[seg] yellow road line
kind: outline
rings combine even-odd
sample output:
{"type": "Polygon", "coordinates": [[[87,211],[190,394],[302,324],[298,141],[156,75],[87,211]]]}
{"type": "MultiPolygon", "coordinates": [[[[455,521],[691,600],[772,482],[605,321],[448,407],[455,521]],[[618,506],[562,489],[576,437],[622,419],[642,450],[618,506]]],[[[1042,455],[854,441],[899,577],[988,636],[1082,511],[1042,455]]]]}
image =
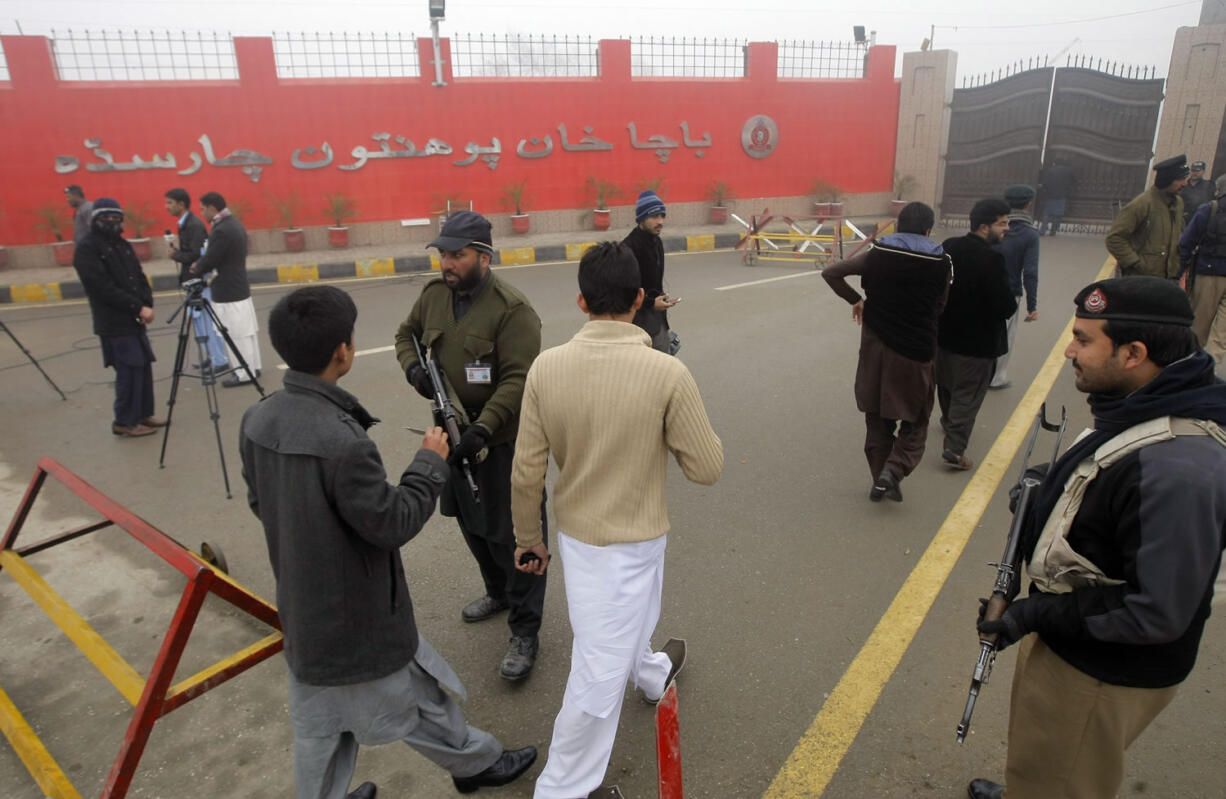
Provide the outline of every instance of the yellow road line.
{"type": "Polygon", "coordinates": [[[0,551],[0,564],[45,612],[64,633],[133,706],[138,703],[145,687],[145,680],[23,559],[12,550],[0,551]]]}
{"type": "Polygon", "coordinates": [[[0,733],[4,734],[43,793],[50,799],[81,799],[80,795],[60,768],[31,727],[4,691],[0,689],[0,733]]]}
{"type": "MultiPolygon", "coordinates": [[[[765,793],[763,799],[815,799],[822,795],[918,630],[984,512],[1063,365],[1064,354],[1073,324],[1071,318],[1030,386],[926,550],[888,608],[765,793]]],[[[1110,276],[1115,260],[1108,258],[1096,280],[1110,276]]]]}

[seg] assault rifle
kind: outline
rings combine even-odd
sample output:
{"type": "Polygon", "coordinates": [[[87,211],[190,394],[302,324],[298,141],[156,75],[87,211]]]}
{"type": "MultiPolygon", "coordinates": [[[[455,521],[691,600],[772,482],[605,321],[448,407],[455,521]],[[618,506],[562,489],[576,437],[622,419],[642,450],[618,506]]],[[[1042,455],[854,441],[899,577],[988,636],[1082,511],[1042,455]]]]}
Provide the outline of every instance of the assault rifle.
{"type": "MultiPolygon", "coordinates": [[[[416,335],[411,335],[419,362],[429,377],[433,392],[432,404],[435,417],[440,420],[452,447],[456,446],[460,439],[458,415],[450,398],[445,380],[436,363],[426,358],[426,353],[416,335]]],[[[460,466],[473,497],[474,503],[480,503],[479,489],[473,476],[471,460],[463,457],[460,461],[460,466]]]]}
{"type": "MultiPolygon", "coordinates": [[[[1042,482],[1029,467],[1029,462],[1040,428],[1057,434],[1051,460],[1047,465],[1048,473],[1058,456],[1067,421],[1066,410],[1062,407],[1059,423],[1048,422],[1046,414],[1046,402],[1041,407],[1030,430],[1020,475],[1011,496],[1016,502],[1004,552],[999,563],[988,564],[996,567],[996,577],[991,596],[984,609],[983,620],[998,621],[1020,590],[1020,570],[1021,562],[1020,539],[1032,496],[1042,482]]],[[[963,743],[968,732],[980,688],[988,683],[997,650],[997,635],[980,633],[979,638],[979,650],[962,718],[957,728],[957,742],[963,743]]]]}

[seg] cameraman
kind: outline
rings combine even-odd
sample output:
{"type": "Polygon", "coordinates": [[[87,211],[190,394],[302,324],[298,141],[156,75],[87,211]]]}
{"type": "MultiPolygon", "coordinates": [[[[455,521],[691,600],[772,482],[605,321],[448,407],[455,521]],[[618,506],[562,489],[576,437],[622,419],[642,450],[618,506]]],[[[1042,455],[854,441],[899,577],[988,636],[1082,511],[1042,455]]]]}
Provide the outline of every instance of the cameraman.
{"type": "Polygon", "coordinates": [[[224,197],[216,192],[208,192],[200,198],[203,217],[213,226],[200,259],[189,270],[194,276],[202,276],[213,270],[218,273],[210,285],[214,299],[213,306],[220,322],[228,332],[232,342],[248,368],[244,370],[238,363],[234,363],[234,374],[222,382],[222,386],[228,388],[248,384],[260,373],[261,362],[257,336],[258,323],[247,277],[246,260],[248,242],[245,229],[227,207],[224,197]]]}
{"type": "MultiPolygon", "coordinates": [[[[190,211],[190,196],[183,188],[174,188],[165,193],[165,207],[168,213],[177,219],[178,234],[168,236],[169,257],[180,265],[179,280],[182,287],[192,279],[191,266],[199,259],[205,244],[207,233],[204,223],[190,211]]],[[[192,309],[191,312],[197,340],[207,339],[208,358],[200,365],[218,372],[229,368],[224,343],[215,330],[210,317],[198,309],[192,309]]],[[[203,295],[206,300],[212,301],[211,290],[205,287],[203,295]]]]}

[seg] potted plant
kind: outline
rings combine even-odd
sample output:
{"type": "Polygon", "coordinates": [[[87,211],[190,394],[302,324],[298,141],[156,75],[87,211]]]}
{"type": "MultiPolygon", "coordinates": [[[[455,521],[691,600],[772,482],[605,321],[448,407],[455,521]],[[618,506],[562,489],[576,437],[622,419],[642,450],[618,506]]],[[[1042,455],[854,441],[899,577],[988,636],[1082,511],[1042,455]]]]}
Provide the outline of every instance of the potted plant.
{"type": "Polygon", "coordinates": [[[841,188],[836,185],[822,179],[818,179],[812,184],[811,193],[815,196],[814,211],[815,216],[829,217],[842,216],[843,212],[843,205],[841,201],[841,188]]]}
{"type": "Polygon", "coordinates": [[[62,207],[55,205],[47,204],[38,208],[33,212],[37,220],[31,229],[37,233],[47,233],[52,239],[51,245],[56,265],[71,266],[73,263],[74,245],[72,241],[64,241],[63,230],[64,221],[62,207]]]}
{"type": "Polygon", "coordinates": [[[710,223],[715,224],[726,224],[729,209],[726,202],[734,199],[734,195],[728,184],[722,181],[713,181],[705,188],[705,196],[712,204],[710,211],[710,223]]]}
{"type": "Polygon", "coordinates": [[[152,258],[152,248],[150,239],[145,236],[146,230],[156,222],[150,211],[148,203],[143,203],[138,206],[130,206],[125,209],[125,222],[133,237],[128,239],[140,261],[145,262],[152,258]]]}
{"type": "Polygon", "coordinates": [[[232,216],[240,222],[245,224],[244,220],[249,219],[253,213],[253,204],[249,199],[243,198],[232,199],[227,201],[227,207],[230,211],[232,216]]]}
{"type": "Polygon", "coordinates": [[[514,212],[511,216],[512,231],[517,234],[525,234],[529,232],[530,224],[529,215],[523,211],[527,204],[525,196],[526,179],[517,182],[513,182],[503,187],[501,201],[503,207],[508,209],[513,208],[514,212]]]}
{"type": "Polygon", "coordinates": [[[302,229],[295,227],[295,221],[301,208],[301,198],[296,191],[291,191],[286,195],[273,197],[273,205],[274,213],[283,230],[285,247],[288,252],[301,252],[305,247],[305,235],[302,229]]]}
{"type": "Polygon", "coordinates": [[[586,184],[589,197],[594,200],[594,208],[592,212],[593,224],[596,230],[607,230],[610,226],[610,212],[608,208],[608,201],[622,192],[614,183],[592,176],[587,178],[586,184]]]}
{"type": "Polygon", "coordinates": [[[349,228],[344,225],[344,221],[356,217],[356,208],[353,198],[340,192],[325,194],[325,198],[327,203],[326,212],[336,223],[328,229],[330,247],[339,248],[346,247],[349,242],[349,228]]]}
{"type": "Polygon", "coordinates": [[[895,170],[894,177],[894,199],[891,200],[891,216],[897,218],[902,210],[909,202],[903,196],[913,191],[917,183],[916,179],[911,175],[904,175],[895,170]]]}

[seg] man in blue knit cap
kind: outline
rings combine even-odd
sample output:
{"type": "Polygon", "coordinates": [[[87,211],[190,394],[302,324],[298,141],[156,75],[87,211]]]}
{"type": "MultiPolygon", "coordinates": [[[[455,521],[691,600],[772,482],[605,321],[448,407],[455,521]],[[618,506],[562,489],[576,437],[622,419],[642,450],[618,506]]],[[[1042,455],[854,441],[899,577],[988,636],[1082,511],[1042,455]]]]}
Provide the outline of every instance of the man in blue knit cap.
{"type": "Polygon", "coordinates": [[[635,211],[636,226],[623,241],[633,252],[637,260],[645,296],[642,305],[635,315],[633,323],[642,328],[651,336],[653,349],[674,354],[675,350],[670,349],[670,331],[666,311],[680,301],[669,296],[663,289],[664,259],[663,245],[660,236],[666,218],[666,206],[654,191],[649,189],[642,192],[637,199],[635,211]]]}

